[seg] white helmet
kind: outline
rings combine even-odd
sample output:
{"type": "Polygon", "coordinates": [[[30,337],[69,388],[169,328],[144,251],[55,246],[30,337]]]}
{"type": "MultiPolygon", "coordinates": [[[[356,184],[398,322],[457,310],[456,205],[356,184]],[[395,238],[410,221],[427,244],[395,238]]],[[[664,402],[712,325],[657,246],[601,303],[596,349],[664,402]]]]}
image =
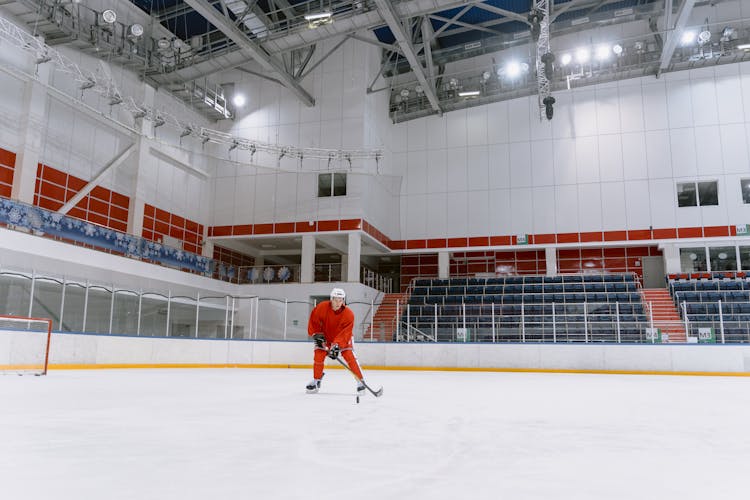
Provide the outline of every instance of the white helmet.
{"type": "Polygon", "coordinates": [[[346,295],[345,291],[343,289],[339,288],[333,288],[330,294],[331,299],[332,298],[338,298],[345,299],[346,295]]]}

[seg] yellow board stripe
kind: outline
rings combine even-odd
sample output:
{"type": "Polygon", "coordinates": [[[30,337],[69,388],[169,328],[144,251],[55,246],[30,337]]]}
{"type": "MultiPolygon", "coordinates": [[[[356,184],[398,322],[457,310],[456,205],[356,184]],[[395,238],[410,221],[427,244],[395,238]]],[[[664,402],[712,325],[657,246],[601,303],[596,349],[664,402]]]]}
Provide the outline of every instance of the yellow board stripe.
{"type": "MultiPolygon", "coordinates": [[[[750,372],[718,372],[696,371],[614,370],[566,369],[505,368],[479,367],[429,367],[407,366],[363,366],[362,369],[373,370],[418,371],[485,372],[514,373],[560,373],[585,374],[649,375],[694,376],[717,376],[750,377],[750,372]]],[[[50,370],[120,369],[191,368],[264,368],[287,369],[312,369],[312,365],[308,364],[214,364],[192,363],[177,363],[171,364],[161,363],[159,364],[53,364],[49,366],[50,370]]],[[[340,366],[331,365],[325,369],[344,369],[340,366]]],[[[0,369],[17,369],[17,367],[8,367],[0,366],[0,369]]]]}

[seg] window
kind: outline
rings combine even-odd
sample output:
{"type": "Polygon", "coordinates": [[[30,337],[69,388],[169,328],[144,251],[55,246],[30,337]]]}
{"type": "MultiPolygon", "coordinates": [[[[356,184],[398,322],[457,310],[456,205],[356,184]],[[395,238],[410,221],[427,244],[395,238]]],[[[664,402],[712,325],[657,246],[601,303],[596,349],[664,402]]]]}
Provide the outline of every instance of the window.
{"type": "Polygon", "coordinates": [[[318,197],[342,196],[346,196],[346,192],[347,178],[346,173],[326,173],[324,174],[319,174],[318,179],[318,197]]]}
{"type": "Polygon", "coordinates": [[[743,179],[739,182],[741,182],[741,189],[742,193],[743,203],[748,204],[750,204],[750,179],[743,179]]]}
{"type": "Polygon", "coordinates": [[[737,270],[736,249],[733,245],[732,247],[709,247],[709,254],[712,271],[733,271],[737,270]]]}
{"type": "Polygon", "coordinates": [[[679,207],[704,206],[718,206],[718,185],[717,181],[700,181],[702,182],[677,183],[677,199],[679,207]]]}
{"type": "Polygon", "coordinates": [[[680,253],[681,271],[686,273],[707,271],[706,249],[703,247],[697,247],[693,248],[681,248],[680,253]]]}

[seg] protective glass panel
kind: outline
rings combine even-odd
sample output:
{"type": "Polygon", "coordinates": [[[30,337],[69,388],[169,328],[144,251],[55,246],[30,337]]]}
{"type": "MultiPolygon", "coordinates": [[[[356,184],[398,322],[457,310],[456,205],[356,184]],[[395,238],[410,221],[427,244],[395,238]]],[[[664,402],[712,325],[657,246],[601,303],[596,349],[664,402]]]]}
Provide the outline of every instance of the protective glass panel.
{"type": "Polygon", "coordinates": [[[227,310],[227,297],[207,297],[200,299],[199,306],[198,337],[203,338],[218,338],[223,339],[228,336],[227,319],[228,319],[227,310]]]}
{"type": "Polygon", "coordinates": [[[256,298],[251,297],[236,297],[230,300],[230,306],[233,308],[230,311],[230,338],[235,339],[240,339],[261,338],[254,334],[255,324],[259,324],[256,319],[258,306],[256,298]]]}
{"type": "Polygon", "coordinates": [[[195,324],[197,303],[194,299],[187,297],[173,297],[170,303],[170,310],[169,333],[169,337],[184,337],[188,338],[196,336],[195,324]]]}
{"type": "Polygon", "coordinates": [[[140,336],[163,337],[167,335],[167,326],[168,304],[167,297],[154,294],[144,294],[141,300],[140,336]]]}
{"type": "Polygon", "coordinates": [[[115,296],[113,313],[112,330],[112,334],[132,335],[136,335],[138,326],[138,294],[128,291],[116,291],[115,296]]]}
{"type": "Polygon", "coordinates": [[[104,288],[92,286],[89,289],[86,313],[85,332],[107,334],[110,332],[110,314],[112,303],[112,292],[104,288]]]}
{"type": "Polygon", "coordinates": [[[0,276],[0,309],[5,315],[28,316],[31,290],[31,278],[23,275],[5,273],[0,276]]]}
{"type": "Polygon", "coordinates": [[[65,302],[64,304],[61,330],[69,332],[83,332],[83,314],[85,301],[86,289],[83,285],[72,283],[66,283],[64,288],[65,292],[65,302]]]}
{"type": "Polygon", "coordinates": [[[62,283],[52,279],[36,278],[34,285],[34,297],[31,317],[49,318],[53,320],[53,329],[60,329],[60,309],[62,297],[62,283]]]}

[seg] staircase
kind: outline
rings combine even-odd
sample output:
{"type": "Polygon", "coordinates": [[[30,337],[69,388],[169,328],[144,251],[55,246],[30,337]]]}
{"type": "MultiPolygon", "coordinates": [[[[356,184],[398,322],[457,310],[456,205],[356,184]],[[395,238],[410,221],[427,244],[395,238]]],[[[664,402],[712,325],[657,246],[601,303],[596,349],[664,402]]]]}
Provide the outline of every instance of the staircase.
{"type": "Polygon", "coordinates": [[[385,295],[382,302],[375,313],[372,325],[365,330],[364,340],[381,341],[392,341],[396,327],[397,311],[397,302],[400,308],[398,312],[403,313],[405,305],[408,300],[408,294],[404,293],[393,293],[385,295]]]}
{"type": "Polygon", "coordinates": [[[643,303],[651,306],[654,328],[660,329],[662,333],[668,334],[670,343],[685,343],[687,340],[683,321],[681,319],[671,296],[666,288],[654,288],[652,289],[641,289],[643,303]]]}

